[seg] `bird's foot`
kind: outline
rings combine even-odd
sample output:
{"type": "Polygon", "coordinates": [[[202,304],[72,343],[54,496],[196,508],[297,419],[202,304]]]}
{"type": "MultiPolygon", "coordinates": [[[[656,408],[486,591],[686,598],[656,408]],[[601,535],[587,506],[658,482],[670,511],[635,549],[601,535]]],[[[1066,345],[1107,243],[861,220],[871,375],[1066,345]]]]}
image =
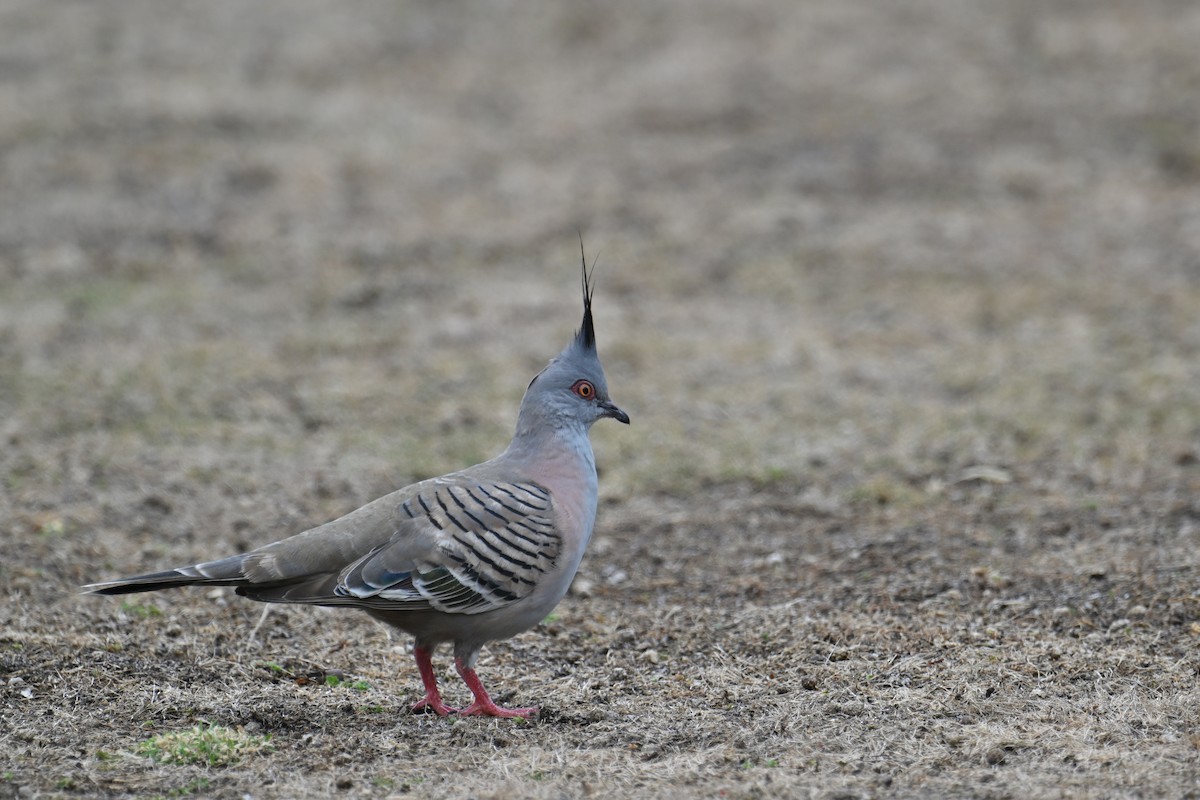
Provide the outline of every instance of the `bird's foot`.
{"type": "Polygon", "coordinates": [[[410,708],[412,713],[432,712],[442,716],[457,713],[459,709],[446,705],[441,698],[431,660],[431,654],[430,650],[418,644],[414,648],[414,656],[426,691],[424,697],[410,708]]]}
{"type": "Polygon", "coordinates": [[[461,716],[488,716],[504,718],[519,718],[528,719],[536,715],[539,711],[538,707],[514,708],[505,708],[498,706],[488,698],[485,703],[477,700],[457,713],[461,716]]]}
{"type": "Polygon", "coordinates": [[[410,708],[412,713],[424,713],[433,712],[440,716],[459,713],[459,709],[446,705],[437,694],[428,694],[410,708]]]}
{"type": "Polygon", "coordinates": [[[496,705],[491,699],[474,669],[470,668],[461,659],[455,658],[455,664],[456,668],[462,678],[472,692],[474,700],[469,706],[459,712],[459,716],[488,716],[506,718],[530,718],[538,713],[538,707],[506,709],[496,705]]]}

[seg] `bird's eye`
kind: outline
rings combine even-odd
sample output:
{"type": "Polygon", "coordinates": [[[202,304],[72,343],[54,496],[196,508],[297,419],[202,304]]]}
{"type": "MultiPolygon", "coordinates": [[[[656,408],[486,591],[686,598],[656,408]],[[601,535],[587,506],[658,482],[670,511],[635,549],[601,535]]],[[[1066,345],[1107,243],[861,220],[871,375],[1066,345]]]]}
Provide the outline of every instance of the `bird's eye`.
{"type": "Polygon", "coordinates": [[[596,394],[595,386],[589,381],[581,379],[574,383],[571,388],[574,393],[581,398],[586,400],[590,400],[594,398],[596,394]]]}

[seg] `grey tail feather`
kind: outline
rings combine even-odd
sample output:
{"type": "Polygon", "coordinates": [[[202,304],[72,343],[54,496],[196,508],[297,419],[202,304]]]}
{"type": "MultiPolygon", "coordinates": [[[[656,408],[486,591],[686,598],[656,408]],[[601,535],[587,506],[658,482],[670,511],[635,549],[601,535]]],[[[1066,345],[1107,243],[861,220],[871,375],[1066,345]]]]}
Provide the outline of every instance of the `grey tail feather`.
{"type": "MultiPolygon", "coordinates": [[[[591,307],[593,287],[593,280],[588,270],[581,232],[579,236],[581,249],[582,273],[582,284],[584,311],[582,324],[576,335],[576,341],[579,345],[588,350],[595,350],[596,344],[591,307]]],[[[595,260],[593,260],[593,273],[595,266],[595,260]]]]}
{"type": "Polygon", "coordinates": [[[362,605],[358,598],[350,597],[341,598],[335,594],[333,586],[336,582],[336,573],[307,576],[295,580],[239,585],[236,590],[238,595],[259,602],[337,606],[350,605],[362,605]]]}
{"type": "Polygon", "coordinates": [[[116,595],[161,590],[196,585],[221,586],[246,584],[250,580],[241,572],[244,557],[239,555],[224,559],[170,570],[86,585],[81,588],[84,593],[109,595],[116,595]]]}

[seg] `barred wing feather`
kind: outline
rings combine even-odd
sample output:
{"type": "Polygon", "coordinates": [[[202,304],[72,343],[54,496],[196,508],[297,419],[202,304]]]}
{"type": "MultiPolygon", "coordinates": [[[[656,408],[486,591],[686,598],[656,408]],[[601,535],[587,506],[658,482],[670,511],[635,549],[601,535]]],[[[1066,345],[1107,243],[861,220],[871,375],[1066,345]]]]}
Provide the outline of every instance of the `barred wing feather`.
{"type": "Polygon", "coordinates": [[[400,505],[401,526],[392,539],[349,566],[340,575],[334,593],[352,602],[379,609],[400,610],[434,609],[448,613],[474,614],[499,608],[524,598],[534,590],[540,577],[553,567],[562,543],[553,523],[551,495],[535,483],[482,483],[459,480],[429,484],[400,505]],[[415,552],[412,546],[414,530],[433,531],[434,546],[415,552]]]}

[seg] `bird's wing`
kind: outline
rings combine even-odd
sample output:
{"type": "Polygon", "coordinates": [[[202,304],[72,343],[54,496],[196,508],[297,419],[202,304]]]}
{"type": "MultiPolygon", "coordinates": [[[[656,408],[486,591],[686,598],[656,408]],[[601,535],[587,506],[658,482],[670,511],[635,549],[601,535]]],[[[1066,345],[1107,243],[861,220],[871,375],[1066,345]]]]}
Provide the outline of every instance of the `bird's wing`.
{"type": "MultiPolygon", "coordinates": [[[[517,601],[531,593],[541,577],[554,567],[561,547],[561,536],[554,523],[552,500],[548,490],[533,482],[482,481],[460,473],[413,486],[410,491],[389,495],[387,505],[364,517],[386,514],[395,531],[382,543],[359,549],[348,559],[344,547],[355,539],[353,514],[329,524],[345,523],[346,530],[297,537],[262,548],[258,570],[268,580],[238,585],[238,593],[263,601],[358,606],[384,610],[435,610],[448,613],[473,614],[493,610],[517,601]],[[295,579],[269,580],[282,567],[282,572],[298,572],[295,579]],[[335,569],[321,573],[318,562],[327,557],[335,569]]],[[[380,521],[363,519],[372,528],[380,521]]]]}

